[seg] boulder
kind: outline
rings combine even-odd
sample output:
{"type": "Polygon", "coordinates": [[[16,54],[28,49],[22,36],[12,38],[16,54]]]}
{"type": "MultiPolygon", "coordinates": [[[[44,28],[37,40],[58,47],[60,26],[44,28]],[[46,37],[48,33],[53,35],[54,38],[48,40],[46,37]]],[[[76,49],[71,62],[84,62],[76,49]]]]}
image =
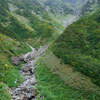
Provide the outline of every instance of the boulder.
{"type": "Polygon", "coordinates": [[[37,82],[35,77],[33,77],[30,81],[31,86],[32,85],[37,84],[37,82]]]}
{"type": "Polygon", "coordinates": [[[22,94],[21,96],[21,100],[28,100],[24,98],[26,98],[25,95],[22,94]]]}
{"type": "Polygon", "coordinates": [[[19,57],[12,57],[11,60],[13,64],[13,65],[18,66],[20,64],[20,60],[19,57]]]}
{"type": "Polygon", "coordinates": [[[31,89],[35,91],[36,90],[38,89],[36,87],[32,85],[31,88],[31,89]]]}
{"type": "Polygon", "coordinates": [[[29,67],[22,67],[22,71],[25,72],[27,72],[31,70],[31,68],[29,67]]]}
{"type": "Polygon", "coordinates": [[[27,93],[26,96],[29,100],[32,96],[30,93],[27,93]]]}
{"type": "Polygon", "coordinates": [[[21,90],[27,93],[28,93],[29,90],[28,89],[25,85],[24,88],[23,86],[21,90]]]}
{"type": "Polygon", "coordinates": [[[19,59],[20,61],[24,61],[24,57],[22,56],[20,56],[19,59]]]}
{"type": "Polygon", "coordinates": [[[31,54],[30,52],[24,55],[24,62],[26,63],[32,59],[31,54]]]}
{"type": "Polygon", "coordinates": [[[32,94],[32,96],[35,97],[36,93],[33,89],[32,94]]]}

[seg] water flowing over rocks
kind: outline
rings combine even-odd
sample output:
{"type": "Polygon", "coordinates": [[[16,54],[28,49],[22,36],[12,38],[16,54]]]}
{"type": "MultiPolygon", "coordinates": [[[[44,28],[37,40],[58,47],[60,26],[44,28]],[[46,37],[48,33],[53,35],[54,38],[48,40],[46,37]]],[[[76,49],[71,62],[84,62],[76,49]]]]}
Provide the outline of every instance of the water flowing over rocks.
{"type": "Polygon", "coordinates": [[[47,46],[42,46],[37,50],[31,46],[29,45],[32,50],[32,52],[28,52],[27,54],[23,55],[24,56],[20,58],[20,60],[24,60],[25,64],[23,64],[21,69],[20,70],[20,75],[24,78],[24,82],[19,85],[21,86],[19,86],[15,89],[11,91],[11,94],[12,100],[37,100],[38,96],[40,98],[42,98],[40,95],[36,96],[36,92],[34,92],[38,89],[34,86],[32,86],[37,84],[37,81],[35,77],[35,68],[37,67],[36,64],[36,63],[40,57],[44,54],[45,50],[49,47],[47,46]]]}

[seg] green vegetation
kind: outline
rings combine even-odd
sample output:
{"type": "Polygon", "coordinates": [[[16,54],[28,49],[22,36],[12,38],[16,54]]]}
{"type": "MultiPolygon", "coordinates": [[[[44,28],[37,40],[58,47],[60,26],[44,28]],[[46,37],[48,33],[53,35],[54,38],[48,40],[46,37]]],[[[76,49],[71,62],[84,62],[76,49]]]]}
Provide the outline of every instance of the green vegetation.
{"type": "Polygon", "coordinates": [[[99,86],[100,86],[100,54],[99,50],[100,52],[100,9],[98,9],[98,10],[90,15],[89,14],[85,16],[84,16],[77,21],[72,24],[66,28],[62,35],[57,39],[54,45],[54,47],[53,51],[55,55],[59,58],[61,58],[63,63],[73,66],[73,70],[75,70],[79,71],[85,75],[86,75],[92,78],[90,79],[99,86]]]}
{"type": "Polygon", "coordinates": [[[3,83],[0,83],[0,100],[11,100],[10,94],[8,93],[7,89],[3,83]]]}
{"type": "Polygon", "coordinates": [[[25,42],[29,43],[30,45],[36,47],[34,48],[39,48],[39,46],[46,45],[50,45],[56,40],[54,44],[40,60],[40,64],[36,70],[36,76],[39,83],[38,87],[41,92],[41,95],[45,97],[43,100],[99,100],[99,95],[98,91],[100,90],[99,85],[100,87],[100,29],[100,11],[97,4],[93,4],[94,2],[95,0],[90,1],[94,1],[90,3],[88,2],[83,8],[83,14],[89,10],[91,13],[84,16],[66,28],[64,32],[59,36],[60,33],[64,28],[62,24],[64,20],[68,20],[71,17],[75,16],[80,9],[88,0],[76,0],[76,2],[73,0],[0,0],[0,100],[9,100],[11,99],[10,95],[7,90],[8,89],[4,84],[11,88],[19,86],[19,85],[23,80],[19,73],[20,68],[23,63],[21,62],[19,66],[13,66],[11,61],[11,57],[16,56],[20,56],[32,50],[27,46],[25,42]],[[87,5],[89,9],[84,9],[87,5]],[[53,53],[51,52],[51,48],[52,48],[53,53]],[[96,9],[90,9],[91,7],[96,9]],[[16,83],[16,79],[18,82],[16,83]]]}
{"type": "Polygon", "coordinates": [[[21,64],[17,67],[13,66],[11,62],[11,57],[14,56],[20,56],[22,52],[23,53],[27,53],[28,51],[32,51],[31,50],[26,44],[16,41],[13,39],[12,39],[9,37],[0,33],[0,81],[2,81],[6,83],[7,83],[7,84],[9,87],[18,86],[22,80],[22,79],[19,74],[19,69],[21,65],[21,64]],[[19,83],[14,83],[17,78],[18,82],[19,83]]]}
{"type": "Polygon", "coordinates": [[[34,47],[39,47],[40,45],[47,44],[51,41],[52,41],[58,36],[59,36],[60,31],[63,30],[64,27],[63,27],[61,23],[57,22],[57,21],[52,19],[47,15],[46,19],[47,17],[47,19],[44,20],[40,18],[41,16],[40,17],[34,14],[30,11],[27,9],[25,9],[22,11],[19,9],[18,9],[13,12],[21,16],[24,16],[24,18],[28,19],[29,23],[30,26],[35,30],[36,34],[35,38],[34,36],[34,41],[31,39],[28,40],[28,43],[32,45],[35,43],[34,47]]]}
{"type": "Polygon", "coordinates": [[[3,1],[1,0],[0,3],[1,3],[0,6],[0,30],[2,33],[7,35],[11,37],[12,38],[22,41],[26,40],[27,39],[39,39],[37,38],[41,37],[41,42],[43,39],[47,41],[46,42],[50,40],[49,38],[54,38],[54,34],[58,34],[60,32],[56,29],[59,28],[59,30],[63,30],[63,28],[62,24],[53,19],[52,18],[52,17],[48,15],[48,14],[39,2],[35,1],[37,0],[24,1],[24,4],[22,0],[11,0],[5,1],[7,0],[3,1]],[[11,11],[7,8],[14,9],[14,11],[9,12],[11,11]],[[22,18],[23,16],[24,20],[23,22],[22,18]],[[6,28],[6,32],[2,32],[5,31],[6,28]],[[8,4],[9,2],[9,6],[8,4]],[[4,5],[6,6],[3,6],[4,5]]]}
{"type": "Polygon", "coordinates": [[[90,92],[86,92],[82,90],[80,90],[73,88],[68,85],[63,81],[62,81],[61,77],[58,76],[58,75],[51,71],[52,67],[52,66],[48,68],[47,65],[50,63],[50,59],[49,58],[49,63],[47,64],[46,65],[47,53],[46,55],[45,53],[46,57],[45,56],[41,58],[40,62],[36,70],[36,77],[39,83],[39,85],[37,86],[40,91],[41,91],[41,95],[45,97],[44,98],[43,100],[86,100],[84,99],[88,100],[86,99],[91,100],[99,100],[99,96],[96,96],[94,93],[90,92]]]}
{"type": "Polygon", "coordinates": [[[56,21],[51,19],[49,16],[47,16],[48,18],[47,22],[45,18],[45,20],[41,20],[37,15],[33,14],[27,9],[26,9],[22,11],[18,9],[18,10],[15,11],[15,13],[20,15],[23,16],[28,19],[33,29],[35,29],[35,30],[37,33],[38,38],[40,36],[43,38],[47,38],[52,36],[54,33],[54,32],[58,31],[55,29],[58,28],[61,30],[63,29],[62,25],[56,21]]]}
{"type": "Polygon", "coordinates": [[[81,73],[77,71],[73,71],[73,69],[70,65],[66,64],[63,63],[62,60],[56,57],[55,56],[51,51],[49,48],[44,56],[43,55],[42,61],[45,65],[53,74],[57,74],[61,79],[62,81],[63,79],[64,83],[69,85],[69,86],[83,91],[90,92],[90,91],[94,93],[95,94],[96,94],[100,95],[100,87],[93,83],[89,77],[87,77],[81,73]]]}
{"type": "Polygon", "coordinates": [[[2,32],[2,33],[7,35],[11,37],[11,38],[15,38],[15,39],[19,40],[31,37],[34,37],[35,35],[35,34],[34,30],[29,27],[22,22],[20,21],[10,13],[8,9],[6,9],[6,7],[1,5],[3,2],[4,4],[2,5],[7,5],[7,1],[5,2],[1,0],[0,3],[1,1],[0,7],[1,11],[0,9],[0,32],[2,32]]]}
{"type": "Polygon", "coordinates": [[[0,81],[4,82],[5,83],[10,87],[14,87],[19,85],[21,81],[23,81],[19,74],[19,71],[18,71],[21,66],[21,64],[17,67],[13,66],[11,62],[11,57],[14,56],[19,56],[24,53],[26,53],[30,51],[30,49],[24,42],[26,41],[30,43],[31,45],[34,44],[40,37],[40,42],[38,42],[35,44],[38,48],[42,43],[42,45],[51,41],[55,38],[56,34],[58,34],[59,33],[56,28],[62,29],[63,28],[61,24],[58,22],[52,19],[46,12],[38,2],[34,0],[34,3],[31,2],[33,0],[27,1],[29,2],[25,1],[24,3],[20,0],[0,0],[0,38],[0,81]],[[10,4],[11,5],[17,8],[16,10],[11,12],[9,8],[10,4]],[[33,14],[31,10],[33,10],[38,13],[34,14],[33,14]],[[38,15],[39,10],[41,12],[41,16],[39,17],[38,15]],[[18,81],[18,83],[15,83],[16,78],[18,81]],[[24,21],[20,19],[24,17],[24,21]],[[38,5],[38,6],[35,5],[39,4],[38,5]],[[9,1],[9,6],[8,4],[9,1]],[[27,23],[25,22],[28,21],[27,23]],[[23,9],[25,10],[22,10],[23,9]],[[41,20],[40,18],[41,17],[41,20]]]}
{"type": "Polygon", "coordinates": [[[8,1],[4,0],[0,0],[0,23],[2,21],[3,22],[7,21],[7,17],[8,15],[7,10],[9,10],[8,4],[6,2],[8,1]]]}
{"type": "Polygon", "coordinates": [[[8,29],[12,31],[12,32],[17,34],[18,35],[20,39],[33,38],[34,38],[35,34],[34,30],[27,25],[23,23],[17,19],[13,17],[10,18],[10,23],[8,27],[8,29]]]}

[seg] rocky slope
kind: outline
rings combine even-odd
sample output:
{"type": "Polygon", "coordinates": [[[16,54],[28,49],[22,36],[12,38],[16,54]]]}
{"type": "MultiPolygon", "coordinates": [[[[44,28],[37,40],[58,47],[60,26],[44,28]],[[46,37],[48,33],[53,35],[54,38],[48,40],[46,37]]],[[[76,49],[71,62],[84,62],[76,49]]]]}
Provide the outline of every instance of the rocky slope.
{"type": "Polygon", "coordinates": [[[92,12],[96,11],[96,8],[97,10],[100,5],[100,0],[89,0],[82,8],[82,10],[80,14],[82,15],[92,12]]]}
{"type": "Polygon", "coordinates": [[[47,7],[47,11],[49,11],[54,14],[56,15],[58,13],[63,16],[64,15],[68,14],[72,14],[79,13],[75,11],[80,11],[82,7],[88,0],[49,0],[43,1],[45,0],[40,0],[43,4],[46,9],[47,7]]]}
{"type": "MultiPolygon", "coordinates": [[[[36,63],[38,60],[43,54],[48,47],[49,46],[45,46],[41,47],[37,50],[34,48],[30,46],[30,47],[32,50],[33,51],[26,54],[23,56],[24,62],[25,62],[27,63],[23,64],[21,69],[20,70],[20,75],[24,78],[24,82],[20,84],[21,85],[11,91],[12,100],[35,100],[39,98],[43,99],[41,98],[44,98],[40,96],[40,94],[36,96],[36,92],[34,92],[38,89],[36,87],[37,81],[35,77],[35,68],[37,67],[36,64],[36,63]]],[[[17,78],[16,81],[14,82],[17,82],[17,78]]]]}
{"type": "MultiPolygon", "coordinates": [[[[39,38],[41,38],[41,42],[45,37],[45,40],[47,40],[55,38],[55,35],[59,34],[60,32],[63,28],[62,24],[55,20],[51,17],[48,14],[42,6],[41,4],[34,0],[32,1],[33,0],[28,1],[24,0],[26,1],[19,0],[15,1],[16,0],[1,0],[0,3],[0,27],[2,28],[1,33],[5,34],[11,37],[12,38],[23,41],[23,40],[27,40],[28,41],[29,39],[33,39],[33,37],[35,41],[39,38]],[[3,30],[5,30],[6,28],[6,32],[3,32],[3,30]],[[56,29],[60,28],[59,29],[59,30],[56,29]],[[1,6],[4,5],[6,6],[1,6]]],[[[33,42],[34,44],[34,41],[33,42]]]]}

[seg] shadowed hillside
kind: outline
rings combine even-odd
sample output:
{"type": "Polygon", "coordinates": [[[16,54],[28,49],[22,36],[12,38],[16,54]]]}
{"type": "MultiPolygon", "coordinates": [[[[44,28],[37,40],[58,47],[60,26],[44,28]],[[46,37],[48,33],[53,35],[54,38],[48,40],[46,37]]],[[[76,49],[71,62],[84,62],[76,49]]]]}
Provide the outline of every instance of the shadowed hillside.
{"type": "Polygon", "coordinates": [[[100,51],[99,53],[100,47],[99,45],[100,41],[100,9],[99,9],[93,13],[91,13],[82,17],[77,21],[72,24],[66,28],[61,36],[56,40],[53,51],[55,55],[59,58],[61,58],[64,63],[67,64],[71,65],[73,68],[73,70],[75,70],[79,71],[85,75],[91,77],[92,81],[98,85],[100,86],[100,74],[99,76],[100,70],[100,51]]]}

